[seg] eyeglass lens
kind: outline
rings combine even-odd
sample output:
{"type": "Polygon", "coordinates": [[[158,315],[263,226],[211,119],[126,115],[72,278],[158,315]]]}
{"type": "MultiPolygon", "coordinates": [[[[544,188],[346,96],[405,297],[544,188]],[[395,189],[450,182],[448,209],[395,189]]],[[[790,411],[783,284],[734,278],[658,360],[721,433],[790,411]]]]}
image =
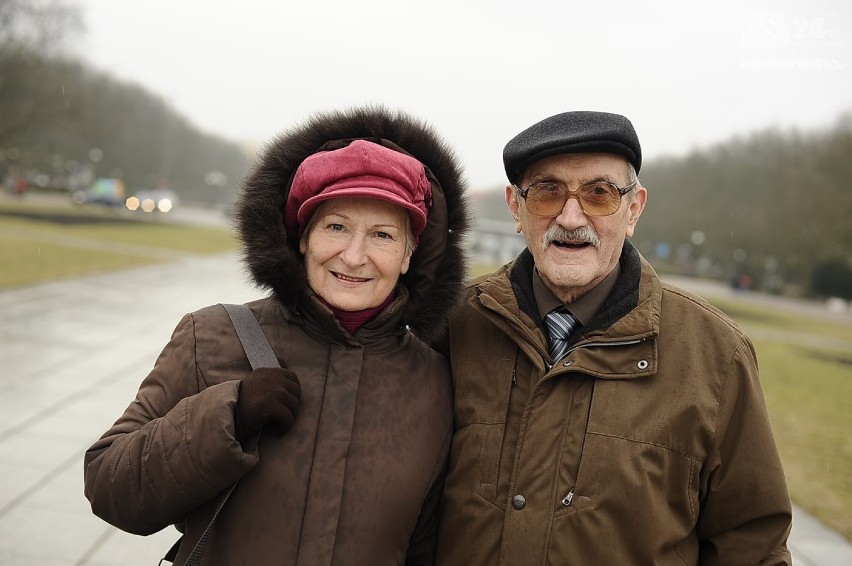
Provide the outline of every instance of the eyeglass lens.
{"type": "Polygon", "coordinates": [[[564,185],[557,183],[541,183],[530,186],[526,196],[527,209],[534,214],[545,216],[558,215],[569,198],[577,197],[585,214],[592,216],[605,216],[614,213],[620,206],[621,196],[618,190],[614,185],[604,182],[593,182],[581,186],[575,191],[571,191],[564,185]]]}

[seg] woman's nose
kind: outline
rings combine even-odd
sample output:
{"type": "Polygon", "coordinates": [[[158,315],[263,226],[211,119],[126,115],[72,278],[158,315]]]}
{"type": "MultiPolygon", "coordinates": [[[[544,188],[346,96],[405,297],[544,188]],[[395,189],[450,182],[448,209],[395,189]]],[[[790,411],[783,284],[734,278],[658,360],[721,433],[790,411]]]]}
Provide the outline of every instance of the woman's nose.
{"type": "Polygon", "coordinates": [[[356,266],[361,265],[365,262],[366,254],[365,240],[363,236],[357,235],[353,235],[353,237],[349,238],[344,248],[341,252],[341,258],[348,266],[356,266]]]}

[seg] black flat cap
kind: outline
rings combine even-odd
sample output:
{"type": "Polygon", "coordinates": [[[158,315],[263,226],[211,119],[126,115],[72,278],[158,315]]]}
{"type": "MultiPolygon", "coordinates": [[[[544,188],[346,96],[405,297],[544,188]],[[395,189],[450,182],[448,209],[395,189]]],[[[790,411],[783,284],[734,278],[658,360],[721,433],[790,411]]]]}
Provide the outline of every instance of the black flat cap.
{"type": "Polygon", "coordinates": [[[574,111],[554,115],[531,126],[517,135],[506,144],[503,153],[504,168],[510,182],[515,184],[529,165],[543,158],[564,153],[586,153],[597,152],[612,153],[624,156],[633,166],[638,174],[641,164],[641,149],[637,135],[632,124],[626,117],[612,113],[589,111],[574,111]]]}

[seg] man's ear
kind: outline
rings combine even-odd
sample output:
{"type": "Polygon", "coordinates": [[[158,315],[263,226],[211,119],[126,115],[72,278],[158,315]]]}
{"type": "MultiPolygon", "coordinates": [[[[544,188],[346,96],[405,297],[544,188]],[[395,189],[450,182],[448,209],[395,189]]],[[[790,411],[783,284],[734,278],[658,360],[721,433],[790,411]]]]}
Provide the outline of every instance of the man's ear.
{"type": "Polygon", "coordinates": [[[628,223],[626,233],[626,237],[632,237],[639,219],[643,211],[647,201],[647,190],[641,186],[637,186],[634,190],[635,192],[634,197],[628,208],[628,223]]]}
{"type": "Polygon", "coordinates": [[[517,233],[520,233],[522,229],[520,219],[520,205],[517,193],[513,185],[507,185],[505,189],[505,197],[507,206],[511,215],[515,222],[515,228],[517,233]]]}

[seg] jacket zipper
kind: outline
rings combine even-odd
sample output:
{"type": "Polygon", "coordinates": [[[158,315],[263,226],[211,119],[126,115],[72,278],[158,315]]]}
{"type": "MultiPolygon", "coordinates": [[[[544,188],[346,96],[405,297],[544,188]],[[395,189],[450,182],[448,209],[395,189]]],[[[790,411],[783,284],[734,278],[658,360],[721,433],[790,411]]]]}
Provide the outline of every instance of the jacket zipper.
{"type": "MultiPolygon", "coordinates": [[[[583,442],[580,446],[580,456],[577,463],[577,475],[574,479],[574,485],[562,499],[562,505],[569,507],[574,500],[574,491],[580,482],[580,472],[583,468],[583,455],[586,451],[586,439],[589,434],[589,422],[592,418],[592,406],[595,401],[595,385],[597,381],[596,379],[592,381],[592,393],[589,399],[589,407],[586,413],[586,422],[583,428],[583,442]]],[[[624,342],[621,344],[635,344],[644,340],[635,340],[630,342],[624,342]]],[[[572,352],[578,348],[573,348],[572,352]]],[[[612,343],[610,345],[616,345],[612,343]]]]}
{"type": "Polygon", "coordinates": [[[636,339],[610,342],[592,342],[575,346],[569,349],[561,359],[563,359],[575,351],[586,348],[597,347],[610,347],[631,345],[641,343],[647,340],[647,338],[640,338],[636,339]]]}
{"type": "Polygon", "coordinates": [[[572,353],[580,349],[595,347],[613,347],[631,345],[641,343],[647,340],[647,338],[641,338],[637,339],[611,342],[592,342],[575,346],[569,349],[561,359],[556,361],[552,364],[548,363],[546,359],[544,360],[544,364],[548,371],[557,366],[561,360],[565,358],[572,353]]]}
{"type": "MultiPolygon", "coordinates": [[[[517,366],[520,349],[516,347],[516,352],[511,375],[511,381],[506,406],[506,412],[504,416],[504,423],[508,422],[509,414],[512,402],[512,398],[516,395],[515,390],[517,383],[517,366]]],[[[497,464],[497,478],[495,488],[496,491],[500,483],[500,474],[502,466],[503,454],[502,452],[503,448],[502,446],[504,438],[499,439],[501,443],[498,453],[497,464]]],[[[504,427],[503,436],[505,436],[505,425],[504,427]]]]}
{"type": "Polygon", "coordinates": [[[592,381],[592,388],[586,421],[584,427],[583,440],[581,444],[581,449],[578,461],[577,472],[575,479],[575,486],[571,488],[565,497],[563,497],[561,501],[564,506],[570,506],[573,501],[576,487],[579,481],[587,435],[594,398],[596,381],[592,381]]]}

